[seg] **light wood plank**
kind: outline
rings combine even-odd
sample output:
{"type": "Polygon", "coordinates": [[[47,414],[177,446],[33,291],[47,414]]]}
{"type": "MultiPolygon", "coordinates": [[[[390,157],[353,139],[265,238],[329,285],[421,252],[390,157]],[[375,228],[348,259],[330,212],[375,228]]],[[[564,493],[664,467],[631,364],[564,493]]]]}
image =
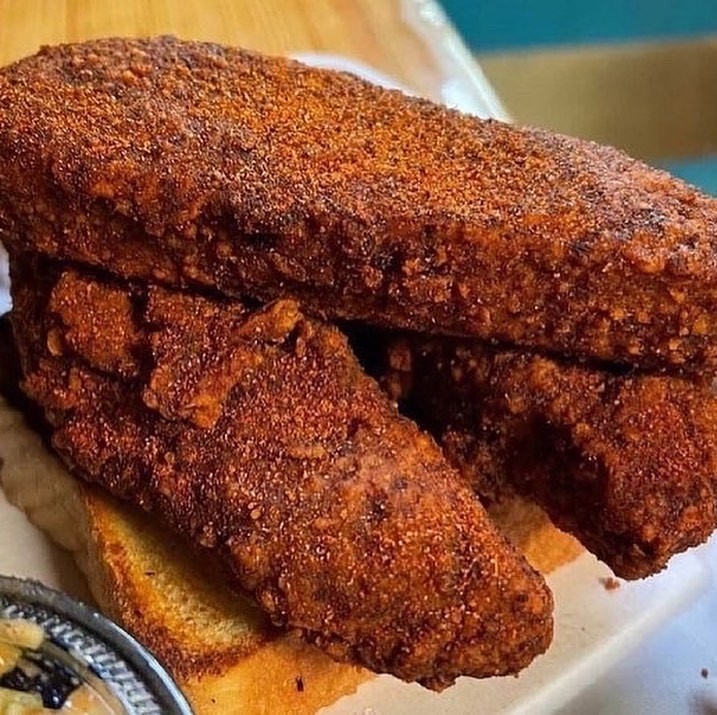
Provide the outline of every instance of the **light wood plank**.
{"type": "Polygon", "coordinates": [[[167,0],[117,0],[88,2],[84,0],[0,0],[0,65],[35,52],[40,45],[76,41],[110,35],[139,36],[169,33],[185,38],[208,40],[256,49],[272,54],[286,54],[309,51],[336,53],[369,64],[422,94],[437,97],[442,76],[434,45],[403,18],[413,13],[409,0],[184,0],[178,3],[167,0]]]}

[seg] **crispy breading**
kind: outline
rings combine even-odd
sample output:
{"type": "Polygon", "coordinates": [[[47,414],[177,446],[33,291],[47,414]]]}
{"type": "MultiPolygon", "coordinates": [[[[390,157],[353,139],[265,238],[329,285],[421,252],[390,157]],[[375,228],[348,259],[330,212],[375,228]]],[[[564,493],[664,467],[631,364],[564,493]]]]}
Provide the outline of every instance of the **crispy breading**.
{"type": "Polygon", "coordinates": [[[196,285],[263,299],[294,296],[308,309],[328,317],[356,318],[385,325],[494,339],[518,345],[651,367],[717,367],[717,262],[714,245],[717,203],[697,190],[614,149],[571,138],[474,118],[340,74],[221,46],[163,37],[149,40],[108,39],[44,49],[0,72],[0,238],[9,245],[90,263],[117,273],[178,286],[196,285]]]}
{"type": "MultiPolygon", "coordinates": [[[[302,642],[297,633],[275,628],[250,599],[238,596],[217,570],[186,548],[186,543],[149,514],[113,498],[105,490],[69,476],[63,465],[45,449],[42,439],[48,428],[38,409],[20,390],[21,370],[8,315],[0,316],[0,486],[9,502],[22,509],[30,521],[63,548],[69,549],[101,611],[132,634],[160,660],[190,701],[195,715],[266,715],[270,713],[311,714],[352,692],[372,675],[364,669],[334,661],[314,647],[302,642]],[[297,689],[297,677],[305,687],[297,689]]],[[[542,533],[536,529],[525,541],[531,556],[542,533]]]]}
{"type": "Polygon", "coordinates": [[[460,675],[488,676],[519,671],[548,646],[551,636],[551,596],[543,580],[494,529],[478,501],[447,463],[433,440],[400,415],[372,379],[365,375],[338,329],[304,317],[290,300],[258,309],[153,287],[126,287],[66,269],[56,280],[47,268],[12,260],[13,324],[25,372],[24,390],[43,407],[53,429],[52,446],[76,474],[159,516],[209,557],[220,558],[236,584],[251,593],[276,624],[295,627],[331,654],[438,689],[460,675]],[[105,315],[117,320],[108,336],[105,315]]]}
{"type": "Polygon", "coordinates": [[[407,336],[395,339],[389,350],[390,369],[385,380],[391,394],[407,403],[442,441],[445,453],[488,502],[506,490],[515,490],[545,508],[558,526],[573,534],[621,577],[639,578],[661,570],[673,555],[705,541],[717,527],[717,399],[711,386],[676,377],[610,371],[593,367],[567,365],[546,357],[511,351],[501,351],[475,341],[407,336]]]}

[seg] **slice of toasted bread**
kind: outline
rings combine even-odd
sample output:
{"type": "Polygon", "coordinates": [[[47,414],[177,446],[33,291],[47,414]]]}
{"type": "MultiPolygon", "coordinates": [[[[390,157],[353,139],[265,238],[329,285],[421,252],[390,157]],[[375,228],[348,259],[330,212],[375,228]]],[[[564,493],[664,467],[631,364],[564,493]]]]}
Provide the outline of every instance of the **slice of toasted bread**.
{"type": "MultiPolygon", "coordinates": [[[[101,609],[129,630],[161,659],[190,699],[197,713],[310,713],[355,690],[358,685],[371,676],[367,671],[336,663],[294,636],[275,632],[256,608],[230,591],[196,559],[189,558],[179,539],[157,526],[147,515],[134,511],[100,491],[74,479],[45,447],[40,437],[28,425],[22,413],[24,401],[18,388],[19,366],[8,321],[0,317],[0,395],[8,395],[9,403],[0,396],[0,484],[9,499],[51,538],[74,555],[101,609]]],[[[491,517],[537,569],[546,573],[575,558],[583,550],[575,540],[554,528],[543,511],[516,497],[491,506],[491,517]]]]}
{"type": "MultiPolygon", "coordinates": [[[[76,481],[45,448],[39,436],[27,426],[23,417],[0,397],[0,483],[9,500],[25,511],[30,520],[75,556],[101,609],[131,632],[161,659],[190,699],[197,713],[311,713],[352,691],[371,675],[365,670],[331,661],[327,656],[292,635],[275,631],[256,607],[229,590],[191,556],[174,535],[154,523],[148,516],[129,508],[97,489],[76,481]]],[[[516,497],[493,506],[490,514],[526,556],[533,566],[546,573],[576,558],[583,549],[573,538],[557,530],[539,508],[516,497]]]]}
{"type": "Polygon", "coordinates": [[[498,528],[523,554],[533,568],[546,575],[561,566],[571,562],[584,552],[584,547],[572,536],[556,528],[544,510],[535,504],[517,495],[504,495],[499,500],[487,507],[489,515],[498,528]]]}
{"type": "Polygon", "coordinates": [[[148,646],[172,673],[198,713],[311,713],[352,691],[371,674],[357,667],[337,663],[315,648],[302,643],[295,635],[275,631],[256,608],[229,590],[194,559],[174,536],[156,526],[147,515],[133,511],[99,491],[77,482],[45,448],[40,438],[26,425],[23,417],[0,398],[0,482],[9,500],[24,510],[32,522],[74,555],[100,608],[148,646]]]}

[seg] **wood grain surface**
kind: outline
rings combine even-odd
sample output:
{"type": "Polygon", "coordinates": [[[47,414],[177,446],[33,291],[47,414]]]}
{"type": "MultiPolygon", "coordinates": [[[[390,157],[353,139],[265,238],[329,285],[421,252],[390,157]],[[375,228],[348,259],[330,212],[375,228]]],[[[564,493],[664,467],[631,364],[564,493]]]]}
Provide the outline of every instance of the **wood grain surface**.
{"type": "Polygon", "coordinates": [[[0,0],[0,64],[5,64],[36,51],[41,45],[75,41],[105,36],[143,36],[170,33],[184,38],[207,40],[255,49],[271,54],[314,52],[337,54],[369,65],[422,95],[441,100],[441,88],[445,82],[474,81],[472,63],[469,55],[432,0],[180,0],[0,0]]]}

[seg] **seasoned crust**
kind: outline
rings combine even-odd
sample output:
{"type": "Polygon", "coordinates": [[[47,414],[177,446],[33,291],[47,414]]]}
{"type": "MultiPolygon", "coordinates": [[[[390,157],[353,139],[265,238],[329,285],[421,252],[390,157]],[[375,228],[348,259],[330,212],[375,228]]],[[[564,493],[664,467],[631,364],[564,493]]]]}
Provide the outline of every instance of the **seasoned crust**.
{"type": "Polygon", "coordinates": [[[248,312],[242,306],[149,287],[124,290],[135,306],[133,334],[139,335],[140,374],[131,378],[106,370],[120,342],[106,341],[108,354],[75,351],[86,341],[76,333],[73,344],[56,336],[94,324],[93,315],[120,299],[117,286],[67,270],[57,283],[46,269],[25,271],[12,258],[15,331],[26,371],[24,388],[44,409],[54,428],[53,446],[77,474],[160,516],[203,551],[222,557],[237,584],[251,592],[276,624],[300,627],[305,637],[337,656],[440,689],[460,674],[487,676],[520,670],[550,641],[552,599],[543,581],[495,530],[471,492],[448,467],[435,443],[402,417],[361,370],[337,329],[304,318],[287,302],[248,312]],[[191,408],[220,394],[221,414],[215,423],[195,422],[191,408]],[[53,292],[49,297],[28,275],[45,275],[53,292]],[[159,397],[145,394],[159,371],[163,375],[159,397]],[[197,377],[214,376],[197,392],[197,377]],[[227,374],[236,381],[225,391],[227,374]],[[62,308],[44,313],[47,304],[62,308]]]}
{"type": "Polygon", "coordinates": [[[662,569],[674,554],[704,542],[717,527],[717,401],[711,385],[676,377],[624,372],[566,364],[540,356],[492,348],[473,341],[406,336],[398,339],[388,349],[390,368],[385,380],[392,395],[408,400],[441,439],[446,454],[488,502],[514,490],[545,508],[557,525],[574,535],[622,578],[640,578],[662,569]]]}
{"type": "Polygon", "coordinates": [[[6,243],[104,267],[120,275],[154,279],[174,286],[198,285],[263,299],[294,296],[312,311],[331,317],[359,318],[381,324],[496,339],[525,346],[652,367],[717,366],[717,318],[714,199],[609,147],[470,117],[350,77],[226,47],[165,37],[148,40],[109,39],[50,48],[5,69],[0,78],[0,236],[6,243]]]}
{"type": "MultiPolygon", "coordinates": [[[[314,647],[273,628],[257,608],[230,591],[222,580],[189,554],[182,542],[147,516],[112,499],[106,493],[71,477],[57,459],[48,453],[37,434],[29,429],[22,416],[0,398],[0,484],[9,500],[24,510],[31,521],[74,555],[101,610],[126,628],[157,656],[189,698],[197,715],[211,715],[215,713],[260,715],[269,712],[287,712],[308,715],[354,689],[371,675],[363,669],[335,662],[314,647]]],[[[6,346],[0,342],[0,390],[5,393],[6,346]]]]}
{"type": "MultiPolygon", "coordinates": [[[[8,396],[12,410],[0,401],[0,482],[8,497],[57,542],[70,549],[88,579],[89,586],[103,612],[117,620],[156,655],[190,698],[196,713],[262,713],[271,712],[312,713],[354,689],[371,675],[362,669],[334,662],[315,648],[273,628],[255,606],[231,593],[221,579],[189,555],[176,536],[158,526],[150,517],[108,496],[104,491],[70,477],[57,459],[49,454],[15,409],[30,417],[30,407],[19,391],[20,370],[8,319],[0,317],[0,394],[8,396]],[[64,515],[62,519],[47,520],[47,514],[64,515]]],[[[492,507],[490,514],[537,570],[546,573],[577,556],[581,549],[553,530],[537,508],[514,497],[492,507]]]]}

